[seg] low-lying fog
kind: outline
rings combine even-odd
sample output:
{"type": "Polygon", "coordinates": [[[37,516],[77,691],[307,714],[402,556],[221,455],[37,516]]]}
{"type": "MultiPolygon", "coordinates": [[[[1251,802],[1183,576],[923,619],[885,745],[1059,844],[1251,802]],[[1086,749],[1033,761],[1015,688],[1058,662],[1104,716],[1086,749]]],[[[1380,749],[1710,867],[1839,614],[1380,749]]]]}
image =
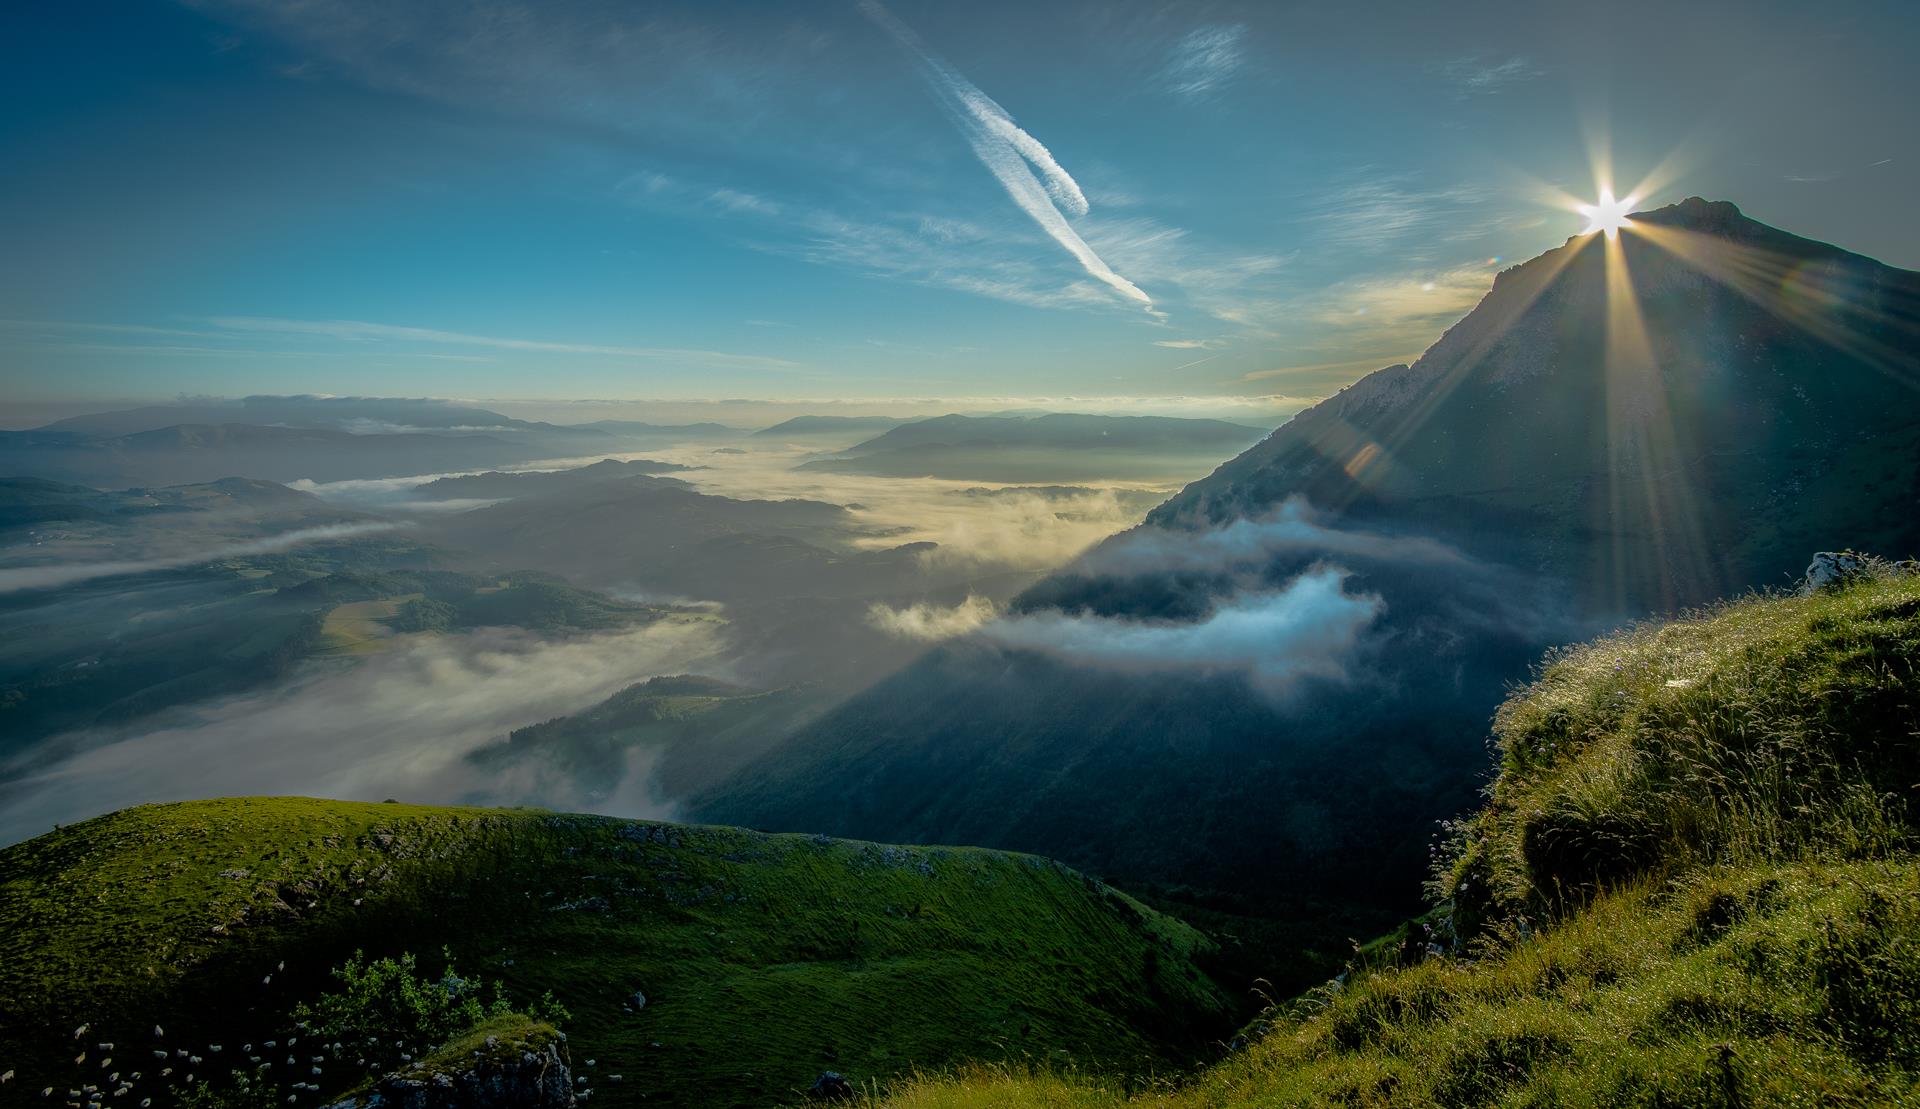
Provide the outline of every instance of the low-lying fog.
{"type": "Polygon", "coordinates": [[[582,485],[503,498],[422,492],[437,479],[490,472],[473,468],[396,477],[287,483],[312,497],[268,511],[101,517],[34,527],[0,551],[5,628],[42,648],[7,651],[0,680],[43,710],[41,731],[0,742],[0,843],[129,804],[231,794],[278,793],[433,802],[478,800],[658,816],[673,805],[650,778],[655,751],[630,745],[623,772],[587,793],[540,766],[468,758],[516,728],[587,710],[623,689],[657,675],[696,674],[735,682],[744,693],[788,687],[808,717],[949,637],[975,632],[1020,590],[1111,534],[1124,530],[1207,465],[1169,460],[1165,481],[1130,481],[1001,483],[799,469],[864,437],[807,436],[788,441],[745,435],[498,466],[498,472],[559,474],[606,461],[643,459],[687,468],[593,488],[598,500],[579,501],[582,485]],[[451,573],[485,595],[498,574],[543,572],[589,593],[563,597],[559,614],[435,617],[434,573],[451,573]],[[625,602],[676,609],[663,617],[580,617],[625,602]],[[628,490],[663,499],[659,511],[611,498],[628,490]],[[204,666],[177,677],[181,653],[207,656],[204,666]],[[232,643],[249,654],[228,668],[219,655],[232,643]],[[61,628],[63,615],[90,613],[80,626],[61,628]],[[61,699],[106,703],[97,712],[61,699]]]}

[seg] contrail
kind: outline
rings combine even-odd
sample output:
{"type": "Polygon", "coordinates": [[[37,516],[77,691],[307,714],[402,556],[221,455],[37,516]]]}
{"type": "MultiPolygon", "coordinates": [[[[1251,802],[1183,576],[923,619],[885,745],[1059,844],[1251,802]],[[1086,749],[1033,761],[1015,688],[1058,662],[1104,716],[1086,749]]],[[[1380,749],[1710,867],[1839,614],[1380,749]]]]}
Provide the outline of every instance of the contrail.
{"type": "Polygon", "coordinates": [[[393,529],[396,524],[380,522],[318,526],[236,543],[186,556],[18,567],[0,569],[0,593],[57,587],[101,577],[147,573],[201,564],[229,558],[282,551],[306,543],[353,537],[393,529]]]}
{"type": "Polygon", "coordinates": [[[1036,224],[1078,261],[1086,272],[1125,298],[1151,310],[1153,300],[1129,280],[1112,270],[1069,225],[1062,209],[1077,217],[1090,210],[1083,191],[1041,142],[1019,127],[1002,107],[930,51],[918,37],[877,0],[859,0],[862,10],[920,60],[923,74],[979,158],[1002,185],[1010,197],[1036,224]]]}

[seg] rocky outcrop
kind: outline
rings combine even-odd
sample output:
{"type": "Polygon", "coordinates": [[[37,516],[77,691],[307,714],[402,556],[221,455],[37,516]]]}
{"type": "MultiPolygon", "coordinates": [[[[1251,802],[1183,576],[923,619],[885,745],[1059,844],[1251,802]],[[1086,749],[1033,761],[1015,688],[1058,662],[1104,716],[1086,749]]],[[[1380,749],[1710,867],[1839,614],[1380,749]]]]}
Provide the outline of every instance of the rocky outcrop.
{"type": "Polygon", "coordinates": [[[1852,581],[1869,573],[1871,563],[1868,557],[1853,551],[1819,552],[1814,555],[1804,575],[1803,592],[1810,593],[1826,589],[1839,588],[1852,581]]]}
{"type": "Polygon", "coordinates": [[[521,1036],[489,1035],[477,1045],[465,1044],[445,1050],[412,1069],[384,1076],[365,1092],[335,1103],[327,1109],[570,1109],[579,1102],[564,1040],[548,1030],[521,1036]]]}

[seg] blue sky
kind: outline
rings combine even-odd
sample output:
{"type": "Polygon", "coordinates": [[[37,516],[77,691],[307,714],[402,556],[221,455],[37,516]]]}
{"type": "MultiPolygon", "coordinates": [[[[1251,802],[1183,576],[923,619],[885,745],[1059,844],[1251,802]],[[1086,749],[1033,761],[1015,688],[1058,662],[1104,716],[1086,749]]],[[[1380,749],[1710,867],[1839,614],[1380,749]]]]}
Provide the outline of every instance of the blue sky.
{"type": "Polygon", "coordinates": [[[1647,207],[1695,193],[1735,201],[1757,218],[1910,267],[1920,266],[1920,156],[1910,106],[1920,102],[1920,10],[1909,3],[1311,3],[616,3],[127,0],[109,5],[14,5],[0,20],[8,64],[0,69],[0,360],[14,405],[302,391],[503,400],[758,398],[924,408],[1038,399],[1051,407],[1273,416],[1425,346],[1479,298],[1497,268],[1563,242],[1583,220],[1543,199],[1550,188],[1591,195],[1593,150],[1604,150],[1623,189],[1663,166],[1647,207]]]}

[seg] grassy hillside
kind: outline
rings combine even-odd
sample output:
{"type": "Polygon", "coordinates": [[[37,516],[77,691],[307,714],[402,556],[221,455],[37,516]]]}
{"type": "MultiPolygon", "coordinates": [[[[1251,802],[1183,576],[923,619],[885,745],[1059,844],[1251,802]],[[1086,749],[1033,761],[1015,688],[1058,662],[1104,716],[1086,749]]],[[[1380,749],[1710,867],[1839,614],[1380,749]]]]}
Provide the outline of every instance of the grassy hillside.
{"type": "Polygon", "coordinates": [[[1030,1059],[1140,1073],[1189,1060],[1232,1021],[1222,992],[1191,963],[1205,941],[1195,932],[1059,865],[1033,857],[971,849],[915,848],[538,812],[254,798],[139,807],[78,824],[0,852],[0,1071],[18,1072],[0,1091],[4,1104],[42,1104],[39,1091],[103,1081],[102,1056],[138,1070],[156,1034],[196,1053],[289,1035],[290,1010],[332,986],[329,971],[363,948],[371,958],[415,951],[430,974],[444,946],[465,975],[501,980],[517,1006],[550,992],[573,1013],[567,1024],[573,1055],[624,1081],[597,1086],[596,1103],[766,1106],[787,1100],[825,1068],[864,1080],[971,1059],[1030,1059]]]}
{"type": "Polygon", "coordinates": [[[632,685],[587,710],[514,730],[502,741],[469,753],[466,761],[494,775],[508,771],[562,781],[579,796],[602,802],[621,784],[637,751],[652,759],[649,779],[659,797],[683,797],[707,788],[750,761],[770,752],[797,726],[820,714],[831,696],[819,687],[792,687],[761,691],[710,678],[681,675],[657,677],[632,685]]]}
{"type": "Polygon", "coordinates": [[[1498,716],[1501,771],[1484,810],[1458,827],[1438,869],[1442,911],[1318,991],[1269,1013],[1249,1031],[1250,1043],[1189,1081],[1145,1090],[1056,1072],[978,1068],[911,1081],[883,1102],[898,1109],[1160,1106],[1187,1109],[1251,1106],[1872,1106],[1920,1102],[1920,876],[1914,803],[1920,771],[1920,576],[1888,574],[1837,592],[1742,601],[1666,627],[1639,629],[1558,655],[1498,716]]]}

